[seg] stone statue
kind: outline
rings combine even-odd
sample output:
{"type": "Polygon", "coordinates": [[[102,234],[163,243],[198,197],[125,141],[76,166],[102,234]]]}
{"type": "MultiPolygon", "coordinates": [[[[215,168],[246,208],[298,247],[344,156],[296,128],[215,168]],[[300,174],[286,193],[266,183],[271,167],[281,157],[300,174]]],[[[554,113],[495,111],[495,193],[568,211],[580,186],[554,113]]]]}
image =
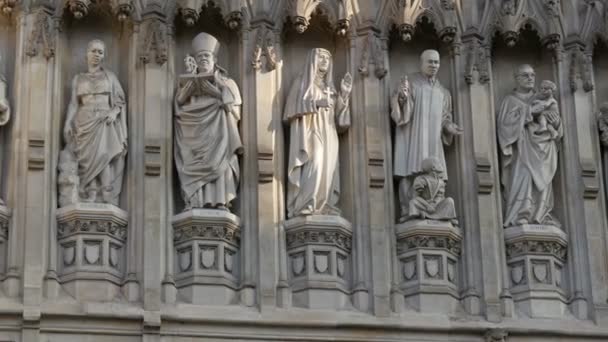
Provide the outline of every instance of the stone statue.
{"type": "MultiPolygon", "coordinates": [[[[8,89],[7,82],[4,76],[0,74],[0,126],[3,126],[7,124],[10,118],[11,114],[11,110],[9,102],[7,97],[8,93],[8,89]]],[[[3,199],[0,199],[0,205],[4,205],[3,199]]]]}
{"type": "MultiPolygon", "coordinates": [[[[423,172],[422,165],[424,160],[430,157],[438,158],[442,170],[446,170],[443,144],[450,145],[454,135],[459,135],[463,133],[462,129],[452,121],[452,108],[450,92],[440,84],[436,77],[440,63],[440,57],[438,52],[434,50],[426,50],[420,55],[421,71],[412,75],[404,76],[398,88],[391,97],[391,116],[396,124],[395,135],[395,145],[394,172],[396,177],[401,177],[399,185],[399,195],[401,212],[399,222],[407,221],[410,201],[414,195],[411,188],[412,183],[417,174],[423,172]]],[[[443,172],[441,178],[447,181],[447,173],[443,172]]]]}
{"type": "Polygon", "coordinates": [[[504,227],[526,224],[542,224],[559,226],[559,222],[551,214],[554,205],[552,183],[557,168],[558,158],[558,143],[564,133],[557,105],[549,94],[555,90],[554,84],[545,83],[539,95],[535,91],[535,73],[531,65],[520,65],[515,75],[518,87],[503,99],[498,113],[497,126],[499,146],[501,151],[502,183],[504,190],[505,204],[504,227]]]}
{"type": "Polygon", "coordinates": [[[540,85],[539,90],[532,103],[532,106],[536,106],[539,105],[543,107],[543,109],[536,113],[529,113],[535,115],[534,119],[535,119],[541,130],[545,130],[549,129],[556,135],[556,130],[551,126],[547,126],[547,115],[550,115],[550,113],[559,113],[558,103],[554,96],[554,92],[558,89],[555,83],[549,80],[543,80],[540,85]]]}
{"type": "Polygon", "coordinates": [[[78,188],[78,201],[107,203],[118,205],[122,184],[124,161],[127,151],[127,115],[125,94],[115,74],[103,68],[106,46],[101,40],[93,40],[88,43],[87,52],[88,71],[77,75],[73,78],[71,98],[68,107],[64,131],[66,146],[60,160],[59,192],[66,201],[60,201],[60,205],[70,204],[68,193],[73,193],[75,184],[78,188]],[[73,176],[73,168],[69,163],[77,162],[77,183],[73,176]]]}
{"type": "Polygon", "coordinates": [[[604,147],[608,147],[608,102],[605,102],[600,105],[598,116],[598,127],[600,131],[600,138],[601,142],[604,147]]]}
{"type": "Polygon", "coordinates": [[[288,186],[287,203],[288,217],[318,214],[338,215],[340,212],[336,206],[339,198],[339,178],[338,155],[339,150],[338,131],[346,130],[350,125],[349,99],[352,88],[352,78],[348,72],[342,80],[339,91],[334,87],[331,54],[326,49],[316,48],[309,52],[303,72],[295,79],[288,96],[283,117],[290,126],[290,139],[288,169],[288,186]]]}
{"type": "Polygon", "coordinates": [[[238,156],[244,151],[237,126],[241,116],[241,96],[235,81],[228,77],[226,70],[216,64],[220,44],[217,39],[206,33],[200,33],[194,38],[192,45],[194,56],[186,55],[185,62],[186,74],[179,75],[179,83],[175,98],[175,115],[174,126],[175,130],[174,149],[175,162],[181,185],[181,191],[185,204],[185,210],[196,208],[214,208],[229,211],[230,204],[236,197],[240,174],[238,156]]]}
{"type": "Polygon", "coordinates": [[[443,174],[442,164],[438,158],[434,157],[429,157],[422,161],[422,173],[418,175],[414,178],[413,186],[415,197],[409,201],[409,215],[408,219],[426,219],[450,221],[456,224],[456,213],[453,199],[445,196],[445,182],[443,174]]]}

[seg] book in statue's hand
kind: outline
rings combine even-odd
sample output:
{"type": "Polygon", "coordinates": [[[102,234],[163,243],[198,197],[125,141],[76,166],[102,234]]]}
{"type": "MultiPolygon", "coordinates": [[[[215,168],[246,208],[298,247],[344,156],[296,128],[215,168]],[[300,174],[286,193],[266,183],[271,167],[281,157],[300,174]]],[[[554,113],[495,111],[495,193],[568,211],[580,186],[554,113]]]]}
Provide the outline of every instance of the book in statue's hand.
{"type": "Polygon", "coordinates": [[[203,89],[203,86],[202,81],[208,80],[207,81],[213,80],[215,74],[211,73],[207,73],[203,74],[201,73],[197,73],[199,74],[181,74],[179,77],[179,86],[182,87],[186,85],[190,80],[194,83],[197,94],[198,93],[203,89]]]}

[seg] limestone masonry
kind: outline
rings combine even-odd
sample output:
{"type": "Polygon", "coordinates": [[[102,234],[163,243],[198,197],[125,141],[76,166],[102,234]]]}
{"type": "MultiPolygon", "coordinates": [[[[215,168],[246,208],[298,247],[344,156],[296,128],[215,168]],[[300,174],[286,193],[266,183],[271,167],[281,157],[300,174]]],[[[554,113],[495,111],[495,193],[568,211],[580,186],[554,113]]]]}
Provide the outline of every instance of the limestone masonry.
{"type": "Polygon", "coordinates": [[[0,341],[31,342],[357,341],[362,342],[573,342],[608,341],[608,0],[0,0],[0,341]]]}

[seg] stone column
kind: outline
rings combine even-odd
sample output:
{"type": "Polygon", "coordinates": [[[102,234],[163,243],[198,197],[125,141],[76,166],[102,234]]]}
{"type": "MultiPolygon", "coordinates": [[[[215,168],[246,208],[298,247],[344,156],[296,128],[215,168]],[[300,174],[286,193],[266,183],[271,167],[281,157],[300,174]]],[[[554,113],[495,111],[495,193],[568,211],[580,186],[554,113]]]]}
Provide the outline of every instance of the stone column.
{"type": "Polygon", "coordinates": [[[448,186],[452,191],[458,212],[458,216],[463,233],[461,265],[457,269],[461,271],[456,280],[459,285],[464,307],[469,314],[478,315],[482,313],[481,288],[483,282],[478,260],[481,260],[480,235],[479,209],[477,205],[478,195],[475,182],[476,171],[472,162],[475,158],[473,134],[475,129],[473,117],[466,106],[468,94],[460,89],[467,89],[463,72],[466,61],[461,40],[459,35],[453,36],[447,32],[442,37],[443,41],[449,43],[449,65],[451,77],[451,83],[449,88],[452,92],[453,120],[463,128],[464,134],[454,139],[453,146],[449,148],[451,152],[447,153],[448,163],[453,171],[448,186]]]}
{"type": "MultiPolygon", "coordinates": [[[[243,269],[242,280],[245,291],[242,301],[251,306],[254,287],[258,287],[257,300],[262,310],[276,306],[287,307],[291,305],[291,294],[288,283],[284,228],[281,224],[285,217],[284,171],[285,165],[285,144],[282,120],[282,74],[283,62],[281,58],[280,34],[274,23],[263,17],[251,19],[249,30],[243,32],[243,108],[242,135],[245,146],[244,167],[248,172],[244,174],[242,186],[242,203],[249,203],[241,208],[244,224],[257,229],[248,229],[243,236],[243,269]]],[[[253,13],[263,12],[265,4],[259,3],[252,9],[253,13]]]]}
{"type": "Polygon", "coordinates": [[[390,299],[395,268],[395,263],[387,261],[395,259],[395,241],[390,233],[394,224],[394,203],[392,173],[392,148],[388,104],[387,100],[389,91],[388,68],[388,55],[386,47],[386,38],[380,36],[376,27],[365,26],[358,29],[354,38],[354,47],[351,52],[357,70],[351,103],[353,122],[351,133],[353,140],[358,142],[353,150],[353,170],[360,169],[360,172],[353,171],[355,188],[353,192],[355,199],[354,219],[358,227],[358,232],[355,243],[357,248],[353,256],[355,265],[353,286],[355,306],[363,311],[370,310],[378,316],[388,316],[391,311],[391,303],[390,299]]]}
{"type": "Polygon", "coordinates": [[[134,204],[139,209],[132,217],[137,216],[138,229],[133,229],[135,239],[141,239],[142,243],[137,246],[138,255],[136,260],[142,263],[142,292],[144,307],[149,316],[150,326],[155,321],[160,321],[161,300],[171,304],[176,302],[176,290],[172,272],[173,242],[171,234],[171,217],[173,210],[173,194],[172,190],[173,156],[172,151],[174,75],[172,35],[172,13],[168,14],[167,5],[160,1],[150,1],[143,10],[142,21],[133,37],[137,50],[136,68],[129,73],[134,76],[135,81],[132,88],[135,107],[132,112],[137,116],[137,123],[142,125],[133,131],[132,142],[141,149],[132,153],[137,155],[133,171],[138,179],[133,182],[134,187],[141,186],[140,189],[130,188],[135,191],[134,197],[142,201],[134,204]]]}
{"type": "Polygon", "coordinates": [[[585,319],[593,312],[592,303],[605,303],[607,294],[605,290],[607,273],[604,264],[606,254],[605,243],[599,236],[605,236],[606,218],[605,194],[601,191],[603,188],[601,176],[601,153],[598,134],[594,92],[594,85],[592,67],[592,46],[586,46],[573,37],[564,44],[565,52],[560,52],[555,61],[555,68],[559,76],[560,104],[563,114],[564,135],[560,160],[563,188],[562,193],[567,195],[564,209],[567,219],[564,225],[568,234],[569,245],[568,254],[568,264],[570,279],[570,309],[578,319],[585,319]]]}
{"type": "MultiPolygon", "coordinates": [[[[560,180],[561,192],[565,198],[563,205],[564,217],[563,228],[568,237],[567,261],[568,265],[570,298],[567,298],[572,312],[578,319],[587,319],[589,312],[589,302],[591,298],[588,277],[590,270],[585,254],[587,247],[585,232],[586,223],[594,222],[600,214],[599,210],[586,216],[587,207],[594,201],[585,200],[585,187],[579,180],[583,170],[581,163],[587,161],[593,150],[593,144],[597,149],[597,142],[589,143],[584,137],[594,136],[589,127],[582,126],[584,121],[579,124],[578,116],[584,109],[580,93],[574,95],[567,91],[570,86],[569,76],[570,70],[567,55],[580,47],[570,44],[566,45],[566,51],[559,40],[553,47],[549,46],[553,51],[553,67],[556,83],[560,92],[559,103],[564,133],[559,159],[560,180]]],[[[598,169],[599,159],[594,159],[594,168],[598,169]]]]}
{"type": "MultiPolygon", "coordinates": [[[[17,31],[17,46],[13,113],[18,113],[14,118],[12,129],[12,148],[6,161],[9,166],[7,181],[8,194],[6,199],[13,212],[11,227],[9,231],[10,241],[5,288],[6,293],[12,297],[23,294],[24,339],[38,340],[39,332],[40,306],[43,296],[43,279],[45,275],[50,245],[55,245],[55,236],[49,228],[49,223],[54,221],[54,213],[56,206],[56,158],[58,151],[58,140],[60,129],[60,116],[55,114],[61,109],[59,74],[59,64],[55,55],[58,38],[57,22],[53,16],[54,9],[50,6],[34,5],[26,12],[16,13],[17,31]]],[[[54,277],[54,273],[46,275],[54,277]]]]}
{"type": "Polygon", "coordinates": [[[472,30],[462,36],[463,44],[464,72],[460,72],[459,76],[464,79],[468,87],[461,87],[459,99],[464,115],[466,127],[464,141],[472,144],[473,149],[470,154],[474,163],[470,182],[476,193],[477,201],[463,202],[463,206],[472,206],[476,216],[472,224],[466,227],[472,231],[470,241],[481,249],[475,254],[484,258],[474,258],[472,267],[483,275],[482,292],[486,318],[491,321],[500,321],[502,315],[511,316],[513,308],[506,269],[505,251],[503,241],[500,182],[497,141],[496,134],[495,109],[491,79],[490,52],[488,46],[490,42],[484,41],[482,37],[472,30]]]}

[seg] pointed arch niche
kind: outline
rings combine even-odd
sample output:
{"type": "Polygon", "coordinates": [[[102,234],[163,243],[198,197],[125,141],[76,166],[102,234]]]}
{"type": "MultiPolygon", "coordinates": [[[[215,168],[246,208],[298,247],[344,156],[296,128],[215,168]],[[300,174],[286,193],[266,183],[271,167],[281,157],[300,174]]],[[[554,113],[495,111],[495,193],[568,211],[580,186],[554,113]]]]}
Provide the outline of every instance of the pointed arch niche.
{"type": "MultiPolygon", "coordinates": [[[[49,271],[57,270],[63,289],[77,300],[94,301],[124,300],[123,286],[129,273],[136,282],[137,257],[135,255],[135,240],[132,228],[129,224],[130,188],[133,178],[130,168],[132,157],[136,154],[131,143],[134,135],[134,127],[130,124],[135,116],[129,97],[131,81],[130,74],[132,70],[132,50],[130,46],[133,29],[130,21],[122,22],[118,21],[109,2],[99,2],[91,5],[87,14],[77,19],[70,11],[68,7],[57,7],[54,18],[63,28],[59,33],[55,59],[58,77],[53,87],[58,104],[53,110],[58,112],[52,121],[53,141],[50,150],[53,159],[49,166],[53,170],[58,170],[58,166],[64,163],[59,153],[66,148],[63,136],[67,111],[72,92],[72,80],[78,73],[87,73],[87,48],[90,41],[98,38],[105,43],[105,53],[103,68],[115,74],[125,94],[127,135],[127,154],[124,160],[124,165],[121,190],[117,206],[101,203],[88,203],[82,200],[57,203],[60,208],[56,211],[57,221],[57,244],[51,243],[49,262],[49,271]],[[84,290],[90,285],[100,290],[93,295],[84,290]],[[88,232],[89,228],[96,225],[99,227],[95,233],[88,232]],[[68,227],[75,227],[71,231],[68,227]]],[[[69,170],[57,171],[57,179],[68,176],[69,170]]],[[[73,183],[69,183],[70,192],[77,191],[73,183]]]]}
{"type": "MultiPolygon", "coordinates": [[[[244,194],[246,187],[245,175],[250,172],[244,168],[243,155],[239,155],[239,182],[235,198],[231,203],[230,211],[210,208],[196,208],[186,211],[181,191],[181,185],[173,157],[173,177],[172,190],[175,211],[172,218],[173,236],[167,243],[172,244],[173,256],[167,268],[175,281],[178,302],[202,305],[232,305],[241,303],[240,293],[244,279],[247,254],[242,253],[244,244],[251,243],[242,239],[242,233],[247,223],[243,220],[244,194]]],[[[236,30],[232,30],[223,19],[227,14],[212,2],[208,2],[200,8],[182,7],[180,11],[181,15],[174,18],[174,46],[170,47],[174,53],[168,62],[173,64],[175,87],[177,92],[179,76],[186,73],[185,59],[187,55],[195,56],[192,46],[193,39],[200,33],[205,32],[216,38],[220,44],[216,65],[226,70],[228,77],[235,81],[243,99],[241,36],[236,30]]],[[[248,115],[241,105],[241,117],[237,125],[241,127],[244,115],[248,115]]],[[[243,140],[243,129],[238,129],[243,145],[248,145],[248,141],[243,140]]]]}
{"type": "MultiPolygon", "coordinates": [[[[400,178],[394,177],[394,185],[396,250],[396,264],[393,268],[396,291],[404,300],[396,301],[396,311],[404,311],[403,304],[406,309],[424,312],[452,313],[460,307],[461,293],[463,286],[465,271],[461,247],[463,237],[462,233],[466,228],[459,210],[463,203],[459,203],[458,189],[457,152],[455,145],[457,136],[450,146],[443,145],[448,178],[445,195],[454,199],[459,221],[459,227],[448,222],[442,222],[435,226],[427,220],[409,220],[399,224],[400,209],[399,188],[400,178]],[[435,249],[424,243],[416,247],[411,247],[413,241],[421,238],[425,241],[445,240],[450,242],[445,247],[435,249]],[[436,291],[431,288],[441,289],[436,291]]],[[[438,82],[450,92],[452,101],[452,120],[462,127],[462,123],[457,120],[457,94],[453,80],[453,58],[451,51],[456,28],[452,22],[453,11],[444,10],[437,4],[425,11],[414,11],[415,7],[398,8],[405,14],[391,29],[388,49],[390,70],[390,97],[394,94],[404,76],[419,72],[421,64],[420,59],[422,52],[428,49],[438,50],[440,56],[440,66],[437,77],[438,82]]],[[[395,158],[396,128],[394,121],[390,118],[393,150],[391,158],[395,158]]]]}
{"type": "MultiPolygon", "coordinates": [[[[512,297],[517,312],[533,317],[562,316],[566,311],[571,278],[566,255],[568,240],[568,224],[565,207],[566,184],[563,169],[565,164],[563,150],[558,148],[558,161],[557,170],[552,182],[554,201],[553,215],[561,223],[561,227],[534,224],[509,227],[504,230],[505,234],[507,269],[505,273],[503,296],[512,297]],[[527,247],[538,243],[542,246],[550,245],[555,247],[551,252],[541,252],[534,256],[527,247]],[[539,229],[539,238],[530,235],[530,230],[539,229]],[[538,299],[539,291],[546,295],[542,299],[538,299]]],[[[551,37],[542,27],[532,20],[522,21],[513,30],[505,33],[495,32],[491,45],[492,88],[494,95],[494,109],[497,118],[503,98],[512,92],[516,86],[515,73],[520,65],[529,64],[534,68],[536,75],[536,90],[544,79],[552,81],[559,87],[554,95],[558,103],[562,125],[568,112],[560,100],[560,80],[556,62],[557,54],[546,45],[547,39],[551,37]]],[[[502,201],[502,216],[504,222],[506,193],[501,178],[505,176],[502,166],[501,153],[499,149],[498,154],[500,168],[502,201]]],[[[564,144],[562,139],[557,146],[564,144]]]]}
{"type": "MultiPolygon", "coordinates": [[[[351,135],[352,125],[346,132],[339,134],[339,164],[340,192],[337,207],[342,212],[340,216],[313,215],[309,216],[299,216],[285,221],[286,239],[286,256],[286,271],[292,296],[292,305],[298,307],[329,309],[344,309],[352,307],[352,282],[354,266],[352,262],[355,251],[352,245],[354,198],[352,182],[351,135]],[[316,234],[327,237],[334,235],[338,238],[332,243],[318,243],[311,237],[316,234]],[[295,238],[299,232],[304,232],[306,237],[303,241],[295,238]]],[[[305,31],[298,33],[293,16],[284,24],[282,35],[282,45],[283,57],[282,80],[283,108],[294,81],[305,67],[306,59],[310,50],[314,48],[325,48],[332,54],[333,68],[333,78],[336,89],[340,92],[340,83],[346,72],[350,70],[350,47],[348,39],[336,35],[334,30],[336,23],[329,22],[336,19],[331,9],[324,4],[319,4],[314,10],[305,31]]],[[[290,124],[284,122],[285,144],[284,166],[287,174],[289,156],[290,132],[290,124]]],[[[284,192],[288,194],[288,182],[286,178],[284,192]]]]}

